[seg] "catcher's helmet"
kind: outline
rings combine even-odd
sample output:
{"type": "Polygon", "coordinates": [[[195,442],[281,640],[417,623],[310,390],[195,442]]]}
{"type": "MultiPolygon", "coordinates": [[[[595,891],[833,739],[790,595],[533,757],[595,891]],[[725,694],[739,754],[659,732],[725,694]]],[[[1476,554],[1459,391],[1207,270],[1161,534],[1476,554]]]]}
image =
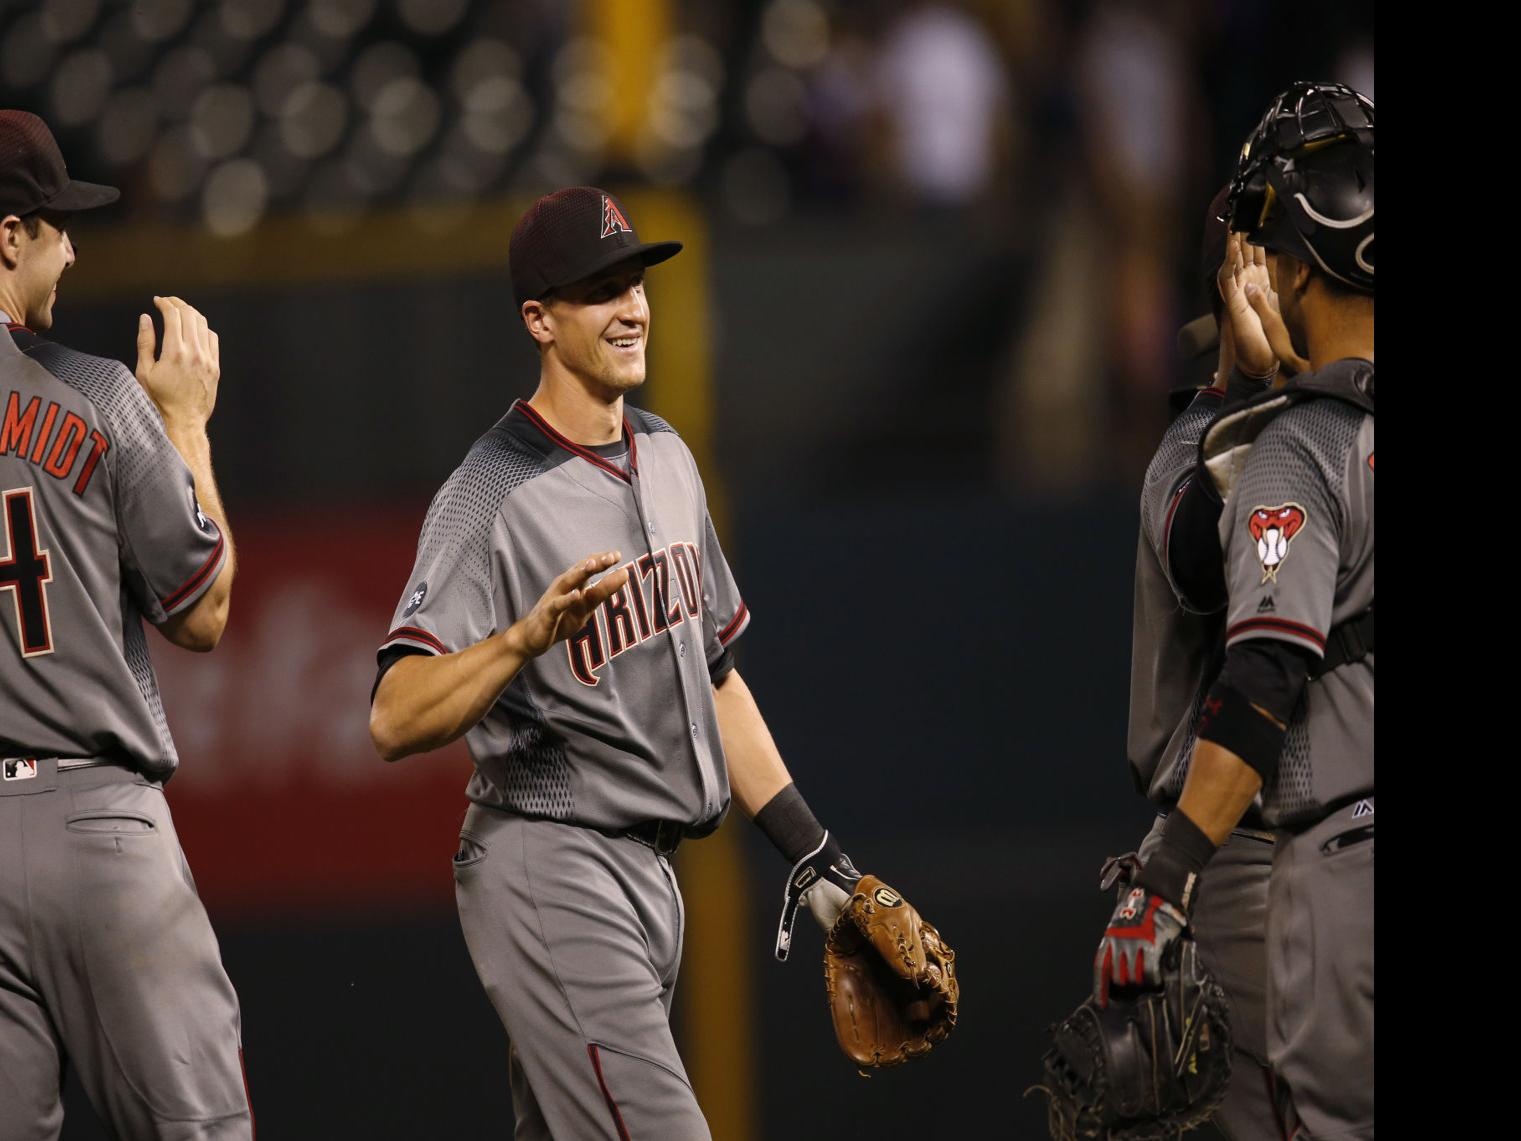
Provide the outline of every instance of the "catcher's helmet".
{"type": "Polygon", "coordinates": [[[1344,85],[1299,82],[1278,95],[1244,146],[1222,216],[1232,230],[1243,233],[1251,243],[1299,258],[1346,285],[1372,294],[1374,287],[1374,102],[1344,85]]]}

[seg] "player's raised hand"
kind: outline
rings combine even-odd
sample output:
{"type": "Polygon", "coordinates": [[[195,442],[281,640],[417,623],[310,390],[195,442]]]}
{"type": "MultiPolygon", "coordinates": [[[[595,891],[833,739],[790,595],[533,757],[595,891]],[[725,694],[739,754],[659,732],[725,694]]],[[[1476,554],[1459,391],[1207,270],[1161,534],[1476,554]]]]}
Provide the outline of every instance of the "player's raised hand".
{"type": "Polygon", "coordinates": [[[1239,233],[1231,232],[1227,238],[1226,254],[1216,278],[1232,333],[1237,367],[1248,376],[1264,378],[1274,375],[1279,368],[1279,359],[1272,346],[1260,315],[1249,295],[1262,291],[1268,287],[1265,254],[1259,270],[1250,246],[1239,233]]]}
{"type": "Polygon", "coordinates": [[[593,575],[617,565],[622,554],[615,550],[591,556],[576,563],[553,581],[530,613],[510,628],[506,633],[527,656],[539,656],[556,643],[577,633],[600,605],[628,582],[628,570],[620,570],[606,576],[593,585],[587,586],[593,575]]]}
{"type": "Polygon", "coordinates": [[[1245,276],[1247,300],[1260,321],[1269,343],[1281,366],[1292,375],[1310,371],[1310,362],[1295,352],[1289,333],[1281,315],[1280,303],[1269,272],[1265,247],[1243,243],[1243,260],[1246,264],[1245,276]]]}
{"type": "Polygon", "coordinates": [[[157,347],[153,323],[148,313],[140,314],[138,321],[136,377],[167,421],[174,419],[204,425],[214,411],[220,378],[219,338],[201,313],[177,297],[155,297],[154,302],[162,317],[164,332],[162,346],[157,347]]]}

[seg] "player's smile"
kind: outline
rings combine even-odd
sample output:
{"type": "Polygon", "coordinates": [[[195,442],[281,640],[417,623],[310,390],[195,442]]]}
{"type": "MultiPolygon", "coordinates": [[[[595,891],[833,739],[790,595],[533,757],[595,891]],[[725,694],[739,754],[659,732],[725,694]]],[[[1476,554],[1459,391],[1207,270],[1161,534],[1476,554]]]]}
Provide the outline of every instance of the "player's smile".
{"type": "Polygon", "coordinates": [[[630,259],[560,291],[552,310],[555,320],[556,354],[571,371],[620,390],[640,385],[645,379],[645,349],[649,331],[650,310],[644,288],[643,266],[630,259]]]}

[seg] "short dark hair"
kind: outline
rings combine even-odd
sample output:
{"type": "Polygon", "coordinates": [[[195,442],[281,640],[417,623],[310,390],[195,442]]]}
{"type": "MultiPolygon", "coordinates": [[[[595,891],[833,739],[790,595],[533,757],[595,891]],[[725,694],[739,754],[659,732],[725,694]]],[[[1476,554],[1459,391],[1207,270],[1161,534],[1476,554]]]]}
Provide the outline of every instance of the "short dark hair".
{"type": "Polygon", "coordinates": [[[42,219],[42,211],[35,210],[23,215],[19,219],[28,236],[33,239],[37,238],[40,232],[40,226],[42,219]]]}

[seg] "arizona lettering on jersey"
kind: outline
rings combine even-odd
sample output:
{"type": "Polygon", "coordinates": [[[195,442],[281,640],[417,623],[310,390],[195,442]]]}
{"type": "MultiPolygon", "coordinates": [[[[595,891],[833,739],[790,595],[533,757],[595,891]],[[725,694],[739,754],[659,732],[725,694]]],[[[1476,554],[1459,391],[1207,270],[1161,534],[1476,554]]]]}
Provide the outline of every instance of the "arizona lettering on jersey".
{"type": "Polygon", "coordinates": [[[466,795],[483,805],[605,829],[625,828],[650,819],[683,821],[695,836],[715,828],[729,805],[729,790],[712,691],[712,670],[723,668],[727,650],[750,621],[707,512],[705,492],[690,452],[666,422],[629,405],[621,444],[598,451],[565,438],[521,400],[472,449],[429,506],[415,562],[377,658],[382,676],[399,655],[455,653],[503,631],[528,612],[564,569],[598,550],[620,549],[630,581],[597,609],[579,632],[525,665],[466,739],[477,766],[466,795]]]}
{"type": "Polygon", "coordinates": [[[597,673],[614,658],[701,615],[701,572],[698,548],[691,542],[679,542],[668,548],[646,553],[618,568],[629,572],[629,584],[609,597],[580,632],[565,642],[571,671],[583,685],[594,686],[600,682],[597,673]]]}

